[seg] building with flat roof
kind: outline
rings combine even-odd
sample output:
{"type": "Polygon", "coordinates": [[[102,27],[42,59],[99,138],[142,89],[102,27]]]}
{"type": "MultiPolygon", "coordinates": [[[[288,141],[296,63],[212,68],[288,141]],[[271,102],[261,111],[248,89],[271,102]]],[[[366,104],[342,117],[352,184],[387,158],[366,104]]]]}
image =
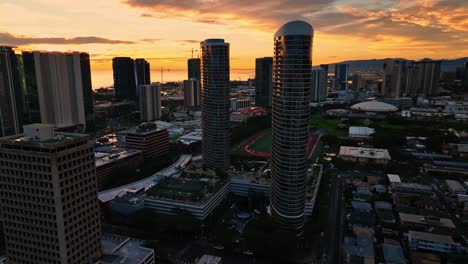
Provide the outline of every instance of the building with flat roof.
{"type": "Polygon", "coordinates": [[[6,248],[6,253],[11,263],[61,263],[74,264],[91,263],[101,257],[101,247],[100,243],[101,231],[97,194],[96,175],[93,144],[88,135],[67,133],[55,133],[52,125],[33,124],[24,127],[24,134],[0,138],[0,203],[6,248]]]}
{"type": "Polygon", "coordinates": [[[390,153],[385,149],[369,148],[357,147],[345,146],[341,146],[339,155],[342,159],[355,162],[364,163],[382,164],[384,165],[391,161],[390,153]]]}
{"type": "Polygon", "coordinates": [[[398,185],[401,184],[401,180],[399,176],[400,175],[392,174],[387,174],[388,179],[390,183],[390,185],[393,189],[394,188],[398,185]]]}
{"type": "Polygon", "coordinates": [[[141,150],[145,159],[148,159],[160,157],[168,153],[170,146],[169,138],[167,130],[163,129],[158,129],[154,123],[142,123],[137,127],[127,132],[125,136],[125,145],[127,148],[141,150]]]}
{"type": "Polygon", "coordinates": [[[104,234],[101,241],[103,252],[103,257],[95,264],[155,264],[155,259],[154,250],[149,248],[143,247],[143,241],[136,239],[125,237],[109,234],[104,234]]]}
{"type": "Polygon", "coordinates": [[[154,84],[142,85],[138,87],[139,91],[140,119],[144,122],[154,121],[160,119],[162,116],[161,93],[161,88],[159,83],[152,83],[154,84]]]}
{"type": "Polygon", "coordinates": [[[230,98],[230,111],[234,111],[245,108],[248,108],[252,106],[252,100],[249,98],[230,98]]]}
{"type": "Polygon", "coordinates": [[[360,138],[367,138],[371,137],[371,135],[375,133],[375,129],[367,127],[363,127],[351,126],[349,128],[349,137],[360,138]]]}
{"type": "Polygon", "coordinates": [[[411,250],[424,250],[443,253],[448,253],[461,252],[462,246],[458,243],[454,242],[451,236],[441,235],[424,232],[413,231],[409,231],[407,237],[408,235],[408,239],[409,245],[411,250]]]}
{"type": "Polygon", "coordinates": [[[394,192],[398,195],[405,196],[414,196],[425,195],[423,196],[431,195],[433,194],[433,190],[432,186],[422,184],[414,183],[401,183],[394,188],[394,192]]]}
{"type": "Polygon", "coordinates": [[[437,217],[420,215],[403,213],[399,213],[400,222],[401,224],[401,228],[408,230],[425,231],[432,230],[431,233],[448,233],[456,228],[451,219],[445,218],[441,218],[437,217]]]}
{"type": "Polygon", "coordinates": [[[199,109],[200,107],[201,101],[200,92],[200,81],[196,79],[190,79],[188,80],[184,80],[183,86],[184,88],[184,106],[188,108],[189,109],[199,109]]]}
{"type": "Polygon", "coordinates": [[[267,115],[267,110],[261,107],[249,107],[247,108],[239,109],[230,113],[230,121],[233,122],[240,123],[245,122],[250,118],[259,116],[263,116],[267,115]]]}
{"type": "Polygon", "coordinates": [[[143,164],[143,156],[142,151],[138,150],[132,149],[110,148],[110,151],[98,150],[95,153],[95,161],[97,178],[98,190],[100,191],[111,181],[110,177],[116,170],[121,169],[137,168],[143,164]]]}
{"type": "Polygon", "coordinates": [[[407,262],[401,246],[400,245],[384,244],[386,243],[382,244],[382,248],[384,257],[385,263],[398,264],[406,264],[407,262]]]}
{"type": "Polygon", "coordinates": [[[446,184],[450,192],[454,194],[459,194],[464,195],[462,194],[467,194],[467,190],[465,188],[460,182],[453,180],[445,180],[445,184],[446,184]]]}
{"type": "Polygon", "coordinates": [[[256,70],[255,79],[256,83],[255,90],[255,106],[267,108],[271,108],[272,102],[272,73],[273,57],[265,57],[263,58],[256,58],[256,70]]]}
{"type": "Polygon", "coordinates": [[[222,258],[217,256],[209,255],[205,254],[195,263],[198,264],[222,264],[222,258]]]}

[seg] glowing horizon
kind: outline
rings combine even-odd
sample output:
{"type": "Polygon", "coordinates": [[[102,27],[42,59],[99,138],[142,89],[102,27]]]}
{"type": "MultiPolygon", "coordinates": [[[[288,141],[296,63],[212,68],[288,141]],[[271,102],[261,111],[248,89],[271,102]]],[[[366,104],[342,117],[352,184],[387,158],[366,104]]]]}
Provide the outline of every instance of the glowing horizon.
{"type": "Polygon", "coordinates": [[[186,69],[186,60],[191,57],[191,49],[198,50],[200,41],[209,38],[223,38],[231,44],[231,69],[255,69],[255,58],[269,56],[273,54],[273,34],[285,22],[298,19],[311,23],[315,30],[313,54],[313,65],[360,59],[400,58],[415,59],[429,58],[436,59],[452,59],[468,56],[468,2],[463,0],[417,0],[413,1],[355,0],[298,0],[294,1],[280,0],[275,1],[265,0],[250,1],[244,0],[191,0],[183,1],[161,0],[110,0],[102,1],[82,0],[78,3],[58,0],[3,0],[0,7],[3,13],[0,17],[0,44],[16,46],[18,50],[76,51],[89,52],[93,70],[112,68],[112,57],[123,56],[148,59],[153,69],[166,68],[177,70],[186,69]]]}

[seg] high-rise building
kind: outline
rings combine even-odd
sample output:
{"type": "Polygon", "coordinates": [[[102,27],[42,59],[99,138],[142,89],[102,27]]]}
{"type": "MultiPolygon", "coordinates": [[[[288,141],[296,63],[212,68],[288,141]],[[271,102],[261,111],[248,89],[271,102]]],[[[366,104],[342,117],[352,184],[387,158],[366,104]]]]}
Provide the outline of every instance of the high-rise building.
{"type": "Polygon", "coordinates": [[[198,109],[200,106],[201,101],[200,94],[200,81],[195,79],[190,79],[188,80],[184,80],[184,103],[185,107],[193,109],[198,109]]]}
{"type": "Polygon", "coordinates": [[[230,155],[229,151],[230,137],[229,116],[230,100],[229,102],[230,82],[229,43],[225,43],[223,39],[207,39],[201,43],[201,96],[202,118],[202,153],[205,164],[210,168],[223,170],[229,167],[230,163],[230,155]]]}
{"type": "Polygon", "coordinates": [[[114,57],[113,60],[113,68],[114,88],[115,96],[117,100],[136,100],[136,90],[137,88],[135,79],[134,64],[134,60],[129,57],[114,57]]]}
{"type": "Polygon", "coordinates": [[[38,121],[37,111],[39,110],[39,118],[42,123],[51,124],[58,128],[82,126],[84,131],[94,128],[94,113],[92,93],[89,54],[76,52],[71,53],[49,52],[23,52],[23,60],[25,80],[25,97],[27,117],[28,121],[38,121]]]}
{"type": "Polygon", "coordinates": [[[328,73],[326,70],[322,69],[312,70],[312,86],[311,101],[316,102],[320,102],[325,100],[327,96],[327,77],[328,73]]]}
{"type": "Polygon", "coordinates": [[[307,155],[307,144],[309,133],[310,99],[312,84],[312,52],[313,30],[311,25],[302,21],[293,21],[284,25],[274,34],[273,86],[272,123],[272,148],[271,169],[272,174],[270,204],[273,217],[284,228],[295,230],[300,235],[304,223],[305,199],[308,162],[307,155]]]}
{"type": "Polygon", "coordinates": [[[12,47],[0,46],[0,137],[19,134],[21,131],[21,127],[23,120],[23,109],[22,94],[17,59],[12,47]]]}
{"type": "Polygon", "coordinates": [[[136,128],[127,132],[125,136],[125,141],[126,147],[132,149],[136,149],[142,151],[145,159],[149,159],[156,158],[160,157],[168,153],[170,146],[168,131],[165,129],[160,129],[153,123],[142,123],[136,128]]]}
{"type": "Polygon", "coordinates": [[[9,259],[9,263],[51,263],[72,264],[93,263],[101,256],[101,230],[97,195],[96,174],[93,144],[88,135],[65,133],[54,134],[53,127],[48,125],[35,124],[24,126],[24,134],[0,138],[0,203],[6,248],[6,254],[9,259]]]}
{"type": "Polygon", "coordinates": [[[188,80],[192,79],[199,80],[200,80],[201,75],[200,72],[200,59],[198,58],[192,58],[188,60],[188,80]]]}
{"type": "Polygon", "coordinates": [[[326,71],[327,71],[328,74],[329,69],[329,65],[327,64],[320,64],[320,68],[326,71]]]}
{"type": "Polygon", "coordinates": [[[463,83],[463,86],[466,91],[468,91],[468,63],[464,63],[463,83]]]}
{"type": "Polygon", "coordinates": [[[341,63],[335,65],[335,88],[341,90],[347,90],[348,88],[348,82],[349,68],[349,64],[341,63]]]}
{"type": "Polygon", "coordinates": [[[271,108],[272,102],[272,80],[273,58],[271,57],[266,57],[262,58],[256,58],[256,72],[255,79],[256,83],[255,90],[255,105],[266,108],[271,108]]]}
{"type": "Polygon", "coordinates": [[[407,61],[403,60],[388,60],[384,62],[383,70],[382,93],[385,97],[399,98],[403,95],[407,95],[407,83],[408,69],[408,65],[407,61]]]}
{"type": "Polygon", "coordinates": [[[432,96],[436,95],[440,92],[439,89],[439,84],[441,73],[441,61],[421,61],[417,62],[411,62],[408,67],[407,74],[407,86],[406,90],[408,95],[432,96]]]}
{"type": "Polygon", "coordinates": [[[138,87],[140,87],[140,85],[147,85],[151,84],[150,75],[150,65],[146,60],[141,58],[137,58],[134,62],[134,70],[136,86],[137,90],[136,92],[136,96],[139,97],[139,91],[138,87]]]}
{"type": "Polygon", "coordinates": [[[139,101],[140,105],[140,114],[141,120],[145,122],[154,121],[160,119],[162,115],[161,102],[161,92],[159,83],[154,83],[150,85],[139,85],[140,91],[139,93],[140,95],[139,101]]]}

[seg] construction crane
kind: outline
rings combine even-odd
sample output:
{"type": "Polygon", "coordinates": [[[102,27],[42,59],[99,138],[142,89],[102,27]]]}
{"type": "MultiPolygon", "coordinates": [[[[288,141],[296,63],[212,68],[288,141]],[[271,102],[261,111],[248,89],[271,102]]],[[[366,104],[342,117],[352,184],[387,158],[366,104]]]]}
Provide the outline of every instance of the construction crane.
{"type": "Polygon", "coordinates": [[[165,83],[164,82],[163,79],[163,75],[164,71],[170,71],[170,69],[164,69],[162,66],[160,70],[161,74],[161,84],[165,83]]]}
{"type": "Polygon", "coordinates": [[[192,47],[191,52],[191,58],[194,58],[194,52],[197,52],[197,56],[198,54],[198,50],[194,50],[192,47]]]}

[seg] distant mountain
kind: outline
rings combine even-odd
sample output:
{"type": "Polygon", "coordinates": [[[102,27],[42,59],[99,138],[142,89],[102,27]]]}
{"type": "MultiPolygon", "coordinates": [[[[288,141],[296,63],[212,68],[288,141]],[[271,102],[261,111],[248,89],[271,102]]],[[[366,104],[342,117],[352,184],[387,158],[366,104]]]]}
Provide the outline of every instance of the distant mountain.
{"type": "MultiPolygon", "coordinates": [[[[389,58],[384,59],[380,59],[360,60],[353,60],[334,63],[329,65],[329,71],[334,73],[335,64],[340,63],[346,63],[350,65],[350,72],[359,71],[378,71],[382,69],[385,60],[388,60],[389,58]]],[[[461,66],[465,63],[468,63],[468,56],[463,58],[455,59],[451,60],[443,59],[442,61],[442,72],[455,72],[457,67],[461,66]]],[[[394,58],[392,59],[404,60],[408,60],[401,58],[394,58]]],[[[426,58],[420,61],[426,61],[431,60],[426,58]]]]}

